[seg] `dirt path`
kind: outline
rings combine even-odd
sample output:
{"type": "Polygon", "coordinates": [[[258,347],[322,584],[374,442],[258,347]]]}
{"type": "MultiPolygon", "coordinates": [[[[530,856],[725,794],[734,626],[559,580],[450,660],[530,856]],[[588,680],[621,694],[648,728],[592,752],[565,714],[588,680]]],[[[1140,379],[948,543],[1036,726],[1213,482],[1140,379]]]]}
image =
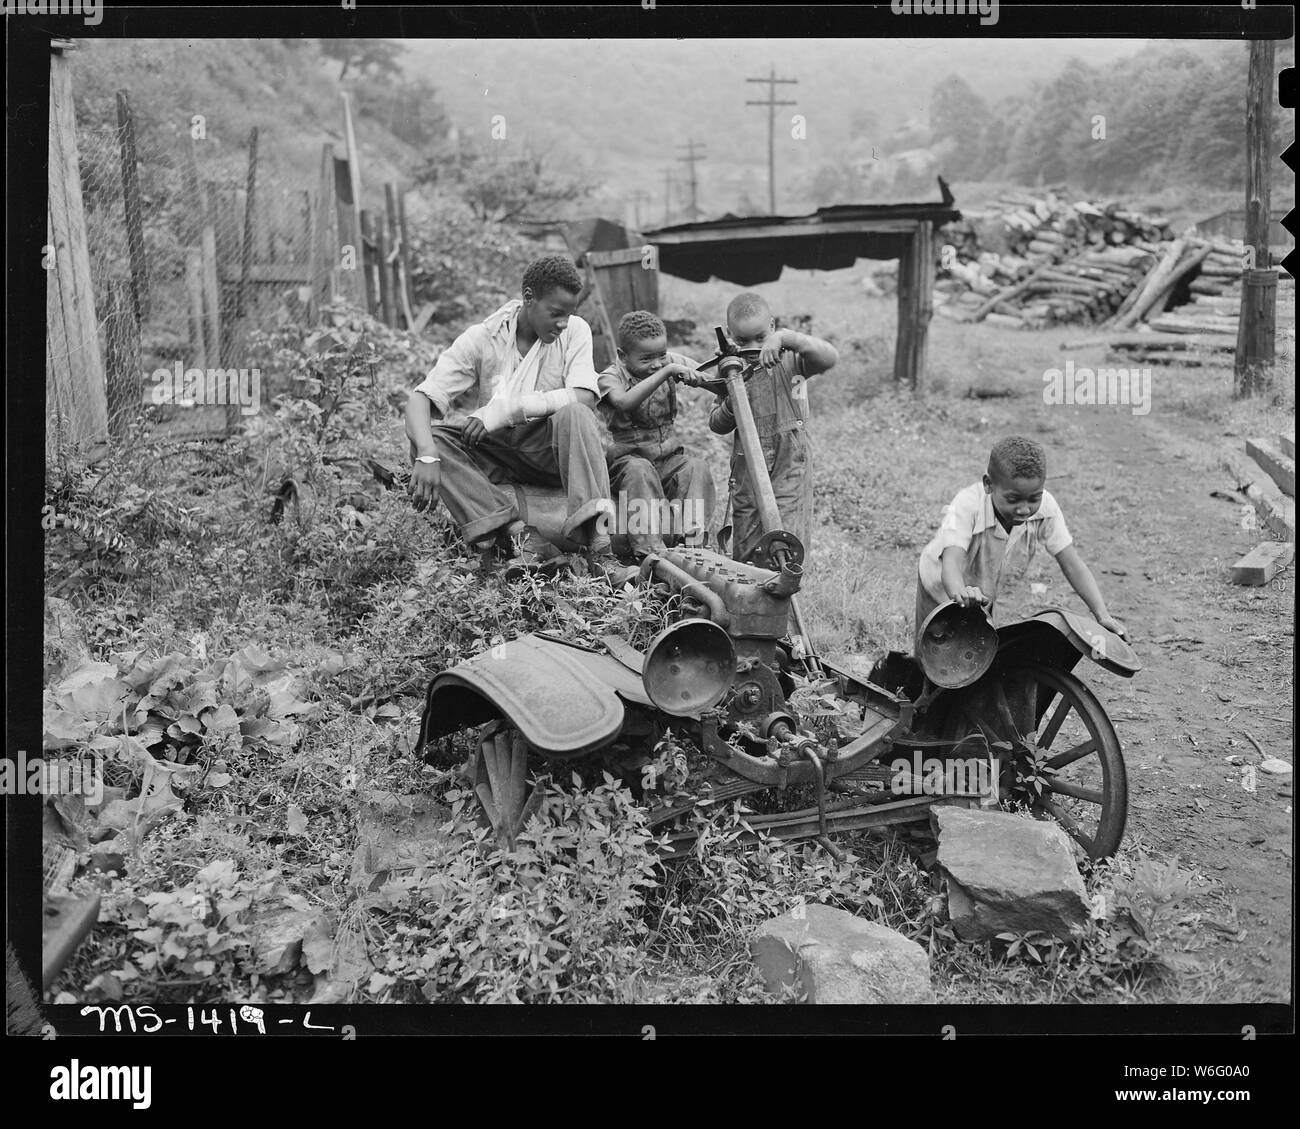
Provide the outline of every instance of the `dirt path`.
{"type": "MultiPolygon", "coordinates": [[[[776,310],[816,312],[816,331],[872,340],[866,350],[847,354],[813,397],[817,523],[806,605],[829,656],[851,667],[910,637],[916,560],[949,498],[980,474],[993,440],[1018,432],[1042,441],[1049,453],[1049,488],[1058,499],[1080,551],[1096,575],[1113,613],[1128,624],[1145,668],[1128,681],[1091,666],[1080,672],[1111,714],[1124,746],[1131,792],[1125,850],[1150,849],[1209,879],[1179,916],[1201,918],[1191,933],[1207,943],[1188,957],[1227,970],[1211,997],[1216,1002],[1290,1001],[1292,778],[1255,772],[1252,792],[1245,768],[1262,760],[1246,732],[1270,755],[1293,761],[1294,567],[1283,572],[1276,587],[1246,588],[1230,584],[1229,567],[1266,535],[1243,527],[1241,508],[1209,496],[1237,485],[1221,462],[1232,451],[1244,461],[1244,437],[1224,434],[1230,375],[1220,370],[1154,368],[1150,412],[1138,415],[1128,407],[1045,404],[1043,373],[1051,367],[1105,365],[1103,347],[1061,351],[1061,343],[1089,335],[1078,327],[1019,333],[934,319],[928,364],[936,390],[924,408],[902,411],[853,394],[855,385],[889,384],[894,318],[894,299],[865,300],[850,278],[791,273],[768,289],[776,310]],[[1008,388],[1016,394],[1007,399],[964,400],[968,386],[1008,388]]],[[[1049,558],[1002,599],[999,623],[1053,603],[1085,610],[1049,558]]],[[[725,482],[725,462],[714,450],[716,480],[725,482]]],[[[1278,415],[1274,428],[1291,427],[1291,416],[1278,415]]],[[[691,440],[709,443],[701,424],[691,440]]]]}
{"type": "MultiPolygon", "coordinates": [[[[1293,761],[1294,569],[1263,589],[1233,586],[1228,577],[1229,566],[1267,535],[1243,526],[1241,509],[1209,494],[1237,486],[1221,463],[1225,452],[1242,450],[1243,442],[1195,411],[1186,398],[1188,372],[1154,368],[1151,411],[1142,416],[1123,406],[1044,405],[1041,397],[1043,367],[1014,369],[997,366],[1022,393],[1011,415],[1030,436],[1037,430],[1050,452],[1049,483],[1115,614],[1128,624],[1146,668],[1127,683],[1095,669],[1088,680],[1107,706],[1124,744],[1131,791],[1127,846],[1148,844],[1222,883],[1224,915],[1203,934],[1213,940],[1195,959],[1228,961],[1237,983],[1225,985],[1225,1001],[1290,1001],[1293,779],[1246,768],[1262,759],[1246,734],[1254,735],[1266,754],[1293,761]]],[[[1016,593],[1024,610],[1070,596],[1058,570],[1050,567],[1039,575],[1049,585],[1048,597],[1016,593]]],[[[1076,366],[1104,364],[1101,348],[1070,353],[1076,366]]],[[[1040,335],[1041,356],[1066,337],[1040,335]]]]}

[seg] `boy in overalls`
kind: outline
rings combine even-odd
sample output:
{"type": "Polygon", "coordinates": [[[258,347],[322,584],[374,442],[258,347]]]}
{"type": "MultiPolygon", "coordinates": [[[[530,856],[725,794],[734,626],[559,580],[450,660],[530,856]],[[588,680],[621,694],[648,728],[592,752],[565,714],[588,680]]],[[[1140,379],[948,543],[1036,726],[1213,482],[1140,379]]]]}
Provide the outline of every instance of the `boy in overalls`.
{"type": "MultiPolygon", "coordinates": [[[[810,556],[812,516],[812,453],[806,430],[807,400],[804,379],[830,369],[839,361],[836,349],[823,339],[786,329],[777,330],[768,303],[756,293],[742,293],[732,300],[727,309],[727,330],[732,343],[739,349],[760,348],[759,369],[745,384],[783,528],[797,537],[810,556]]],[[[731,558],[744,562],[757,546],[763,534],[754,487],[750,481],[738,434],[733,442],[730,472],[732,519],[731,558]]],[[[710,414],[710,429],[719,435],[734,432],[737,424],[726,396],[722,395],[710,414]]]]}
{"type": "Polygon", "coordinates": [[[676,382],[697,385],[696,364],[688,356],[668,351],[666,327],[652,312],[637,310],[626,313],[617,325],[617,360],[598,375],[599,409],[614,440],[606,453],[612,493],[620,523],[625,519],[632,551],[639,555],[665,549],[665,535],[702,545],[714,507],[715,490],[705,459],[687,455],[674,429],[677,411],[676,382]]]}

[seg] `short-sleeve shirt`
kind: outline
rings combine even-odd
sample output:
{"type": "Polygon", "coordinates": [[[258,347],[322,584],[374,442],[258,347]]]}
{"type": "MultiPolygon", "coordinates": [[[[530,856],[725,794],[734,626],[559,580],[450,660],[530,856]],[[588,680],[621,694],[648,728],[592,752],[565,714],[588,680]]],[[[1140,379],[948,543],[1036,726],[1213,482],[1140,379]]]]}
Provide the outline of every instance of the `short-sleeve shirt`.
{"type": "MultiPolygon", "coordinates": [[[[608,395],[611,391],[626,391],[638,382],[620,361],[616,360],[598,375],[600,413],[614,438],[654,430],[666,430],[673,427],[677,411],[677,400],[674,380],[665,380],[636,408],[629,412],[617,409],[609,402],[608,395]]],[[[697,363],[687,356],[673,352],[667,352],[667,362],[695,370],[697,363]]]]}
{"type": "MultiPolygon", "coordinates": [[[[481,323],[469,327],[440,355],[432,370],[416,390],[427,396],[449,423],[463,418],[490,400],[500,380],[509,377],[520,362],[515,337],[521,301],[517,299],[508,302],[481,323]]],[[[581,317],[571,315],[557,341],[538,345],[541,351],[535,391],[546,392],[563,388],[588,390],[599,397],[600,393],[592,357],[592,334],[589,326],[581,317]]]]}
{"type": "Polygon", "coordinates": [[[939,530],[922,552],[919,567],[920,584],[926,597],[924,608],[918,607],[918,615],[924,615],[949,599],[942,582],[940,557],[946,548],[955,546],[966,550],[963,583],[977,586],[995,603],[1003,579],[1024,574],[1040,546],[1054,557],[1073,542],[1061,510],[1053,495],[1044,489],[1039,510],[1023,524],[1014,526],[1009,534],[999,523],[991,498],[980,480],[960,491],[946,508],[939,530]]]}

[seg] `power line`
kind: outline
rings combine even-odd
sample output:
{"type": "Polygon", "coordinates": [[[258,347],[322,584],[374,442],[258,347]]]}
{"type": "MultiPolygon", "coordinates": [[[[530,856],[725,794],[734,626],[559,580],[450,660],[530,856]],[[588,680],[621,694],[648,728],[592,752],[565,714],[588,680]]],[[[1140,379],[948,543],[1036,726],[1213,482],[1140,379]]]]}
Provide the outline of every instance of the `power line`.
{"type": "Polygon", "coordinates": [[[769,113],[769,214],[776,215],[774,136],[775,132],[775,108],[779,105],[784,106],[797,104],[794,100],[775,100],[775,84],[797,84],[797,79],[780,78],[776,76],[774,65],[770,65],[770,76],[763,78],[745,78],[747,82],[768,84],[768,96],[766,100],[747,100],[746,105],[768,106],[769,113]]]}
{"type": "Polygon", "coordinates": [[[688,163],[689,177],[690,203],[689,207],[691,220],[697,220],[700,214],[697,204],[697,182],[695,165],[697,161],[705,157],[702,146],[697,153],[696,146],[701,144],[689,139],[685,146],[679,145],[679,149],[684,148],[688,151],[677,160],[688,163]]]}
{"type": "Polygon", "coordinates": [[[640,189],[636,189],[630,193],[629,199],[632,204],[634,212],[634,225],[638,232],[641,228],[642,222],[641,203],[644,201],[648,202],[650,198],[648,193],[640,189]]]}

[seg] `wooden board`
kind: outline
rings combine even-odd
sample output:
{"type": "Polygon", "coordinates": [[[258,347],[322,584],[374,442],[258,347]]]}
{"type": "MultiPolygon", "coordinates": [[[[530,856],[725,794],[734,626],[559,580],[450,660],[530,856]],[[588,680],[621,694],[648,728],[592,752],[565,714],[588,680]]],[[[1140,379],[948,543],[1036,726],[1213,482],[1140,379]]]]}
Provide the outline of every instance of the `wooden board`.
{"type": "Polygon", "coordinates": [[[1248,439],[1246,443],[1246,451],[1260,467],[1264,469],[1284,493],[1293,498],[1295,494],[1295,461],[1265,439],[1248,439]]]}
{"type": "Polygon", "coordinates": [[[1295,459],[1295,448],[1294,435],[1287,435],[1283,434],[1278,437],[1279,441],[1279,445],[1285,455],[1293,460],[1295,459]]]}
{"type": "Polygon", "coordinates": [[[48,989],[80,944],[96,923],[100,906],[99,895],[86,898],[46,896],[42,928],[42,973],[43,989],[48,989]]]}
{"type": "Polygon", "coordinates": [[[1294,552],[1294,544],[1290,542],[1271,541],[1261,543],[1235,563],[1231,570],[1231,579],[1234,584],[1252,586],[1261,586],[1268,583],[1283,568],[1291,562],[1294,552]]]}
{"type": "Polygon", "coordinates": [[[1248,483],[1243,491],[1252,502],[1263,525],[1277,537],[1289,541],[1295,541],[1295,504],[1292,499],[1269,497],[1257,483],[1248,483]]]}

